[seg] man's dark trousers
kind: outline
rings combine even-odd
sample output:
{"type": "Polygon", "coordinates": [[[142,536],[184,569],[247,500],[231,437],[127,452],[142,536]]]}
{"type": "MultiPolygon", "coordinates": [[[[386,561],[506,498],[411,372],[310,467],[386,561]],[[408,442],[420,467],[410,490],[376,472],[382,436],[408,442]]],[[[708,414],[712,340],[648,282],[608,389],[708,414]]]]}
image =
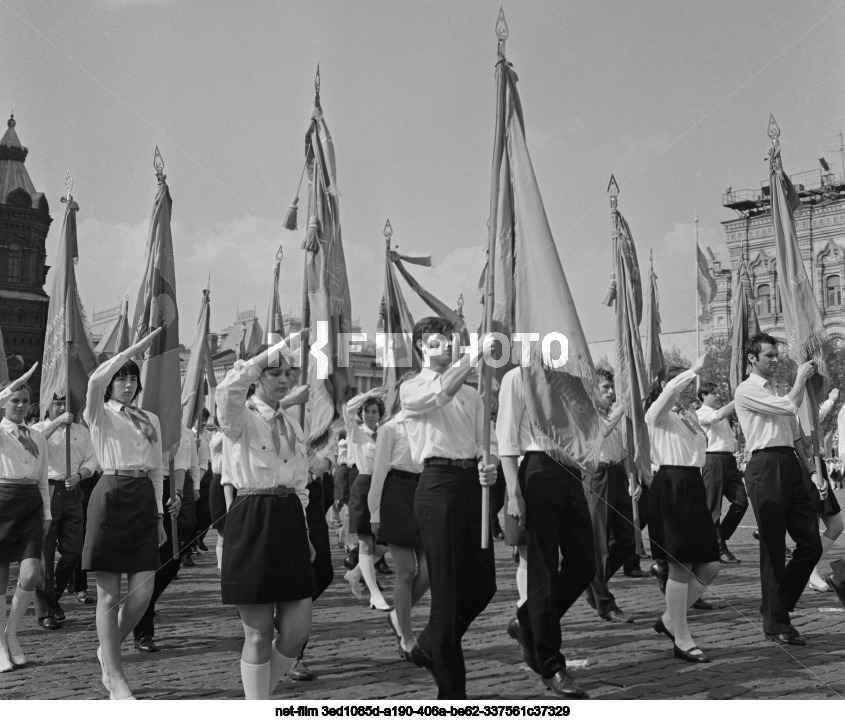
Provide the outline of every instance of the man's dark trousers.
{"type": "Polygon", "coordinates": [[[726,548],[726,544],[733,534],[741,521],[748,507],[748,497],[733,452],[707,452],[702,474],[705,487],[707,502],[715,525],[721,552],[726,548]],[[730,506],[724,517],[720,522],[723,496],[728,499],[730,506]]]}
{"type": "Polygon", "coordinates": [[[749,496],[757,521],[760,540],[760,566],[762,597],[761,610],[764,632],[772,634],[786,633],[793,629],[788,615],[795,607],[822,552],[815,508],[803,483],[799,461],[792,447],[778,447],[754,451],[744,471],[749,496]],[[785,531],[796,544],[791,561],[785,565],[785,531]]]}
{"type": "Polygon", "coordinates": [[[496,591],[494,550],[491,540],[487,549],[481,549],[482,491],[475,459],[466,459],[466,467],[425,464],[415,493],[414,512],[419,525],[430,578],[431,604],[428,624],[417,639],[420,649],[433,659],[439,699],[466,699],[466,673],[461,644],[461,639],[473,621],[486,607],[496,591]]]}
{"type": "Polygon", "coordinates": [[[543,452],[527,452],[519,469],[519,481],[526,508],[525,526],[528,544],[527,602],[518,609],[517,616],[527,642],[534,647],[543,678],[550,678],[565,668],[565,659],[561,651],[562,642],[560,622],[565,613],[590,584],[596,573],[592,524],[580,473],[577,469],[560,464],[543,452]]]}
{"type": "Polygon", "coordinates": [[[324,487],[322,477],[310,482],[307,486],[309,498],[305,513],[308,526],[310,541],[315,550],[315,557],[312,563],[315,579],[317,592],[313,598],[315,601],[328,587],[334,578],[328,525],[325,518],[324,487]]]}
{"type": "Polygon", "coordinates": [[[596,573],[586,592],[600,616],[619,610],[614,597],[608,587],[608,581],[622,566],[627,559],[636,553],[632,500],[628,491],[629,482],[624,467],[621,463],[607,464],[601,462],[590,480],[587,501],[592,523],[595,554],[596,573]]]}
{"type": "Polygon", "coordinates": [[[36,590],[35,604],[37,619],[53,616],[58,612],[58,600],[64,592],[81,558],[83,542],[84,524],[82,504],[82,492],[78,485],[72,490],[67,489],[64,481],[51,481],[49,486],[52,520],[48,533],[44,540],[42,558],[44,566],[44,578],[36,590]],[[54,562],[57,546],[60,557],[58,563],[54,562]]]}

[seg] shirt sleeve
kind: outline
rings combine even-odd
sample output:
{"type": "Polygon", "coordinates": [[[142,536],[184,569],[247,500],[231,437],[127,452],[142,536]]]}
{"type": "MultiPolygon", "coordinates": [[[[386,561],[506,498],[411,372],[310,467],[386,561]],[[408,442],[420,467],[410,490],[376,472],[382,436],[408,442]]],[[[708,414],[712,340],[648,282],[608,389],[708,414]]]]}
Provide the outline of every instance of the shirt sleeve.
{"type": "Polygon", "coordinates": [[[402,407],[405,412],[406,417],[420,417],[446,405],[452,400],[452,396],[447,395],[442,388],[440,375],[436,375],[432,378],[418,376],[404,382],[400,389],[400,395],[402,407]]]}
{"type": "Polygon", "coordinates": [[[148,415],[156,430],[156,440],[153,444],[152,452],[159,463],[149,470],[148,474],[153,484],[158,514],[163,514],[162,496],[163,492],[163,471],[162,458],[161,435],[160,423],[158,418],[154,413],[147,412],[148,415]]]}
{"type": "Polygon", "coordinates": [[[834,405],[834,401],[831,399],[826,399],[819,407],[819,421],[820,423],[824,421],[832,409],[834,405]]]}
{"type": "MultiPolygon", "coordinates": [[[[104,413],[104,395],[109,386],[114,375],[130,358],[122,352],[104,362],[93,372],[89,378],[85,410],[84,408],[83,416],[88,426],[99,425],[102,421],[104,413]]],[[[3,397],[0,393],[0,403],[3,397]]]]}
{"type": "Polygon", "coordinates": [[[52,521],[51,508],[51,502],[49,490],[48,471],[48,449],[46,440],[41,432],[30,430],[30,436],[34,438],[39,450],[39,455],[40,465],[38,483],[38,488],[42,499],[43,517],[44,521],[52,521]]]}
{"type": "Polygon", "coordinates": [[[712,409],[707,406],[701,406],[696,412],[697,419],[699,424],[703,429],[711,425],[711,423],[719,419],[714,417],[715,415],[714,409],[712,409]]]}
{"type": "Polygon", "coordinates": [[[498,447],[502,456],[520,456],[519,426],[524,406],[521,383],[521,378],[517,381],[517,374],[509,372],[502,378],[499,394],[499,406],[495,428],[498,447]]]}
{"type": "Polygon", "coordinates": [[[681,392],[689,383],[693,381],[697,374],[691,369],[681,373],[667,383],[657,400],[655,400],[646,413],[645,418],[647,424],[653,426],[660,425],[668,416],[675,404],[681,392]]]}
{"type": "Polygon", "coordinates": [[[246,399],[249,388],[259,379],[261,371],[251,359],[250,361],[236,361],[233,368],[227,374],[217,387],[216,393],[217,413],[222,433],[232,440],[237,440],[243,432],[246,425],[246,399]]]}
{"type": "Polygon", "coordinates": [[[845,406],[843,406],[838,415],[837,421],[837,425],[839,442],[838,447],[840,460],[845,461],[845,406]]]}
{"type": "Polygon", "coordinates": [[[372,521],[380,523],[380,507],[384,483],[390,468],[390,462],[395,442],[395,431],[391,423],[381,428],[378,435],[373,462],[373,470],[370,489],[368,495],[368,504],[372,521]]]}
{"type": "Polygon", "coordinates": [[[735,392],[736,406],[753,413],[778,416],[795,416],[799,408],[786,396],[779,396],[767,393],[764,388],[755,384],[744,382],[738,386],[735,392]]]}

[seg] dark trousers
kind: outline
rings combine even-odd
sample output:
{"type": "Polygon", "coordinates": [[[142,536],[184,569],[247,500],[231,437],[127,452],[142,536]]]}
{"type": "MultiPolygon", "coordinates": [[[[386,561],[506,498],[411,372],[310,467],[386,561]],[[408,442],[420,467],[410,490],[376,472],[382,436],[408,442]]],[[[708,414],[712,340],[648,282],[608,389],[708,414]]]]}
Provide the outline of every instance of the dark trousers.
{"type": "MultiPolygon", "coordinates": [[[[133,630],[134,637],[137,639],[143,636],[154,636],[155,632],[154,623],[155,605],[158,599],[177,575],[181,566],[181,557],[173,558],[172,524],[170,515],[167,511],[167,503],[170,498],[170,486],[169,479],[165,477],[163,491],[163,506],[165,510],[164,527],[167,538],[166,544],[159,546],[160,566],[155,575],[153,592],[148,606],[143,616],[133,630]]],[[[184,518],[180,510],[177,520],[177,542],[186,538],[191,529],[188,524],[189,518],[184,518]]],[[[192,486],[186,473],[185,489],[186,493],[192,493],[192,486]]]]}
{"type": "Polygon", "coordinates": [[[748,497],[733,453],[707,453],[705,464],[702,474],[709,508],[715,525],[721,551],[740,523],[748,507],[748,497]],[[720,521],[723,496],[728,499],[730,506],[724,518],[720,521]]]}
{"type": "Polygon", "coordinates": [[[762,598],[761,609],[764,631],[773,634],[784,633],[793,629],[788,614],[793,610],[805,587],[812,571],[821,556],[821,548],[816,511],[803,482],[799,462],[792,448],[756,450],[745,468],[745,475],[749,498],[757,520],[759,534],[762,598]],[[790,563],[785,565],[785,531],[796,544],[790,563]]]}
{"type": "Polygon", "coordinates": [[[485,550],[481,548],[482,492],[476,467],[430,466],[423,469],[415,494],[414,513],[419,525],[430,578],[431,604],[428,624],[418,637],[419,648],[433,658],[439,699],[462,699],[466,697],[466,673],[461,644],[461,639],[475,618],[486,608],[496,591],[495,562],[492,541],[485,550]]]}
{"type": "Polygon", "coordinates": [[[183,557],[190,554],[190,547],[195,543],[197,524],[197,502],[194,497],[194,489],[192,475],[186,471],[182,502],[178,517],[179,525],[179,533],[180,553],[183,557]]]}
{"type": "Polygon", "coordinates": [[[202,541],[211,525],[211,518],[209,502],[209,491],[213,475],[209,466],[205,471],[201,479],[200,486],[200,497],[196,504],[196,535],[198,540],[202,541]]]}
{"type": "MultiPolygon", "coordinates": [[[[83,519],[83,540],[87,521],[87,515],[88,503],[93,489],[102,474],[98,472],[91,477],[80,482],[77,488],[81,489],[81,500],[83,519]]],[[[72,587],[73,593],[78,593],[84,591],[88,591],[87,574],[81,567],[81,557],[72,572],[72,587]]]]}
{"type": "Polygon", "coordinates": [[[322,479],[317,479],[308,484],[309,499],[305,514],[311,543],[315,551],[315,557],[312,563],[315,578],[316,590],[313,600],[317,599],[328,587],[334,578],[328,525],[325,518],[326,509],[324,501],[324,489],[322,479]]]}
{"type": "Polygon", "coordinates": [[[81,560],[84,535],[84,526],[82,504],[82,492],[78,486],[71,490],[67,490],[64,481],[57,482],[50,481],[49,488],[51,499],[52,522],[43,544],[42,560],[44,568],[43,580],[37,586],[35,600],[36,614],[39,619],[50,616],[55,616],[58,610],[58,600],[66,588],[73,575],[74,570],[81,560]],[[60,556],[58,563],[54,561],[57,548],[60,556]]]}
{"type": "Polygon", "coordinates": [[[596,572],[592,524],[579,470],[558,463],[544,453],[528,452],[519,468],[519,481],[526,507],[525,525],[528,544],[528,574],[527,602],[518,609],[517,615],[524,632],[530,630],[528,641],[534,645],[543,678],[550,678],[565,667],[565,658],[561,652],[562,642],[560,622],[565,613],[590,584],[596,572]]]}
{"type": "Polygon", "coordinates": [[[623,565],[626,560],[636,553],[633,520],[633,505],[628,490],[628,477],[622,464],[600,464],[596,472],[591,476],[587,501],[592,523],[595,554],[596,573],[586,592],[588,599],[601,616],[619,609],[608,587],[608,581],[623,565]]]}

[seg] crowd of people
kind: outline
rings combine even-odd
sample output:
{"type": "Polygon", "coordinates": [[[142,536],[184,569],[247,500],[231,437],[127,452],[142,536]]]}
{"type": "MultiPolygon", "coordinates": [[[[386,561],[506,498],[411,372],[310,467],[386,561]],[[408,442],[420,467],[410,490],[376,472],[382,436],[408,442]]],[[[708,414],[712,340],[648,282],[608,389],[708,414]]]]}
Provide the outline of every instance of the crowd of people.
{"type": "MultiPolygon", "coordinates": [[[[693,664],[711,660],[694,640],[687,613],[690,607],[709,607],[703,596],[723,565],[739,562],[727,545],[751,504],[760,545],[761,612],[765,637],[781,646],[805,644],[789,617],[805,588],[845,596],[845,587],[821,567],[844,526],[831,484],[842,487],[839,461],[819,464],[806,421],[798,417],[816,367],[810,361],[799,366],[793,387],[781,394],[774,384],[779,354],[777,340],[763,333],[752,337],[745,348],[750,374],[724,406],[714,383],[703,377],[704,355],[690,367],[663,367],[644,407],[654,477],[644,478],[632,466],[622,404],[616,403],[613,371],[599,367],[595,399],[603,424],[597,464],[585,471],[585,458],[564,458],[544,442],[531,416],[521,367],[503,375],[491,419],[477,390],[467,383],[472,369],[469,354],[453,362],[451,323],[431,316],[416,323],[412,338],[423,368],[405,375],[391,394],[368,392],[348,402],[328,444],[309,449],[300,419],[309,397],[286,342],[260,347],[231,370],[216,388],[216,416],[206,411],[196,429],[184,428],[176,448],[163,452],[159,418],[137,406],[141,375],[137,362],[159,330],[101,364],[90,378],[83,417],[73,418],[61,397],[52,398],[44,420],[27,425],[32,369],[0,390],[0,583],[7,588],[11,562],[20,564],[9,610],[5,593],[0,596],[0,673],[27,664],[17,633],[33,597],[40,627],[58,630],[65,616],[60,600],[68,593],[80,604],[95,604],[101,682],[113,700],[134,698],[122,664],[122,645],[130,633],[139,652],[155,653],[155,603],[214,531],[222,604],[236,606],[245,637],[238,667],[246,699],[269,699],[282,679],[312,679],[304,657],[311,632],[312,605],[333,581],[330,532],[347,551],[345,580],[352,594],[383,615],[400,657],[431,674],[439,700],[467,698],[462,638],[496,593],[494,546],[482,542],[484,494],[492,491],[491,515],[504,510],[503,539],[514,548],[518,601],[506,630],[519,645],[522,659],[554,695],[585,699],[586,691],[567,671],[561,619],[582,595],[608,625],[633,623],[609,587],[616,572],[641,577],[638,535],[646,527],[652,562],[650,570],[665,595],[665,608],[653,621],[654,630],[670,639],[675,658],[693,664]],[[424,628],[413,628],[411,608],[430,593],[430,612],[424,628]],[[379,580],[388,572],[395,578],[390,601],[379,580]],[[744,454],[739,454],[733,414],[744,437],[744,454]],[[95,577],[96,597],[87,584],[90,571],[95,577]],[[787,532],[795,544],[788,557],[787,532]]],[[[488,356],[494,339],[483,336],[478,350],[488,356]]],[[[836,390],[819,409],[823,418],[836,401],[836,390]]]]}

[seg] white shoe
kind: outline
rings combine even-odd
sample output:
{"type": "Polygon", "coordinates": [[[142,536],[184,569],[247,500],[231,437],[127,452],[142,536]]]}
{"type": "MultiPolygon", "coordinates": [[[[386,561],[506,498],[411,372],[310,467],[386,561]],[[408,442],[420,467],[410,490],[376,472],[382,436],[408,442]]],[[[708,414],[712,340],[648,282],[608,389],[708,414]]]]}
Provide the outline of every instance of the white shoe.
{"type": "Polygon", "coordinates": [[[352,577],[353,571],[349,571],[344,575],[344,579],[349,583],[352,594],[359,600],[363,600],[365,596],[365,591],[362,582],[362,578],[358,577],[357,581],[352,577]]]}

